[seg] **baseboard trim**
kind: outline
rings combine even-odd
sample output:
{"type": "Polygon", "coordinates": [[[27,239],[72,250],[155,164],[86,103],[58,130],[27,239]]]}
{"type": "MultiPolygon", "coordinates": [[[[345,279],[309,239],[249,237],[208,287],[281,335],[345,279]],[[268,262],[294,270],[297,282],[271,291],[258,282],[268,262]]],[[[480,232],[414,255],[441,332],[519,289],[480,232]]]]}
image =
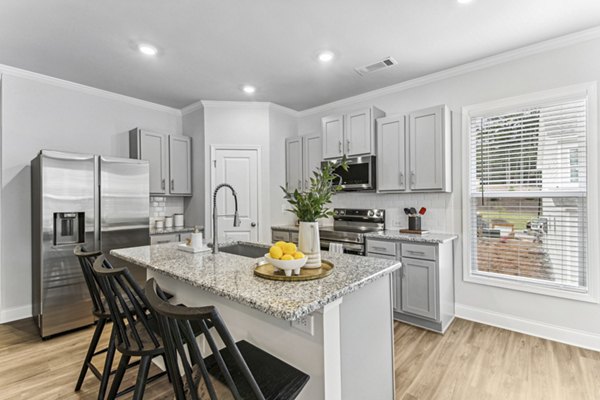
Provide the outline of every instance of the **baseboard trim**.
{"type": "Polygon", "coordinates": [[[460,318],[517,332],[575,346],[596,351],[600,351],[600,335],[592,332],[578,330],[517,317],[508,314],[504,314],[465,305],[455,304],[455,310],[456,316],[460,318]]]}
{"type": "Polygon", "coordinates": [[[16,307],[0,310],[0,323],[5,323],[22,319],[32,317],[32,305],[28,305],[24,306],[16,307]]]}

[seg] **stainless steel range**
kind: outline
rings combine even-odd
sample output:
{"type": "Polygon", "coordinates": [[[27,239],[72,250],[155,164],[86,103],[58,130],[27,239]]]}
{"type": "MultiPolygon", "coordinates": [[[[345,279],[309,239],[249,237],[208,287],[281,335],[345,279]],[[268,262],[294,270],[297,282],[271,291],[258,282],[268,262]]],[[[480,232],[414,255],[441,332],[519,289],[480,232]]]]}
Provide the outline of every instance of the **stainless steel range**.
{"type": "Polygon", "coordinates": [[[329,250],[329,243],[341,243],[345,253],[349,253],[361,255],[365,255],[365,242],[364,233],[380,231],[384,231],[385,210],[379,209],[334,209],[334,222],[333,226],[324,226],[319,228],[320,238],[320,245],[323,250],[329,250]]]}

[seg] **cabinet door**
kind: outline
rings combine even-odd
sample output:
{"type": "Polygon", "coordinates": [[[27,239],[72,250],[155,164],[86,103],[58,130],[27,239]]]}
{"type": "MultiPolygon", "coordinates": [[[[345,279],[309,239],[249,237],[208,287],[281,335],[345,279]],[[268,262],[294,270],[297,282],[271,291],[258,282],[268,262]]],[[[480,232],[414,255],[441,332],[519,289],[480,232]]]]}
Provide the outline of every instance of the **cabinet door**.
{"type": "Polygon", "coordinates": [[[167,180],[167,164],[166,160],[168,156],[168,148],[167,135],[159,134],[147,131],[140,131],[140,159],[149,161],[149,174],[150,182],[149,189],[151,194],[163,194],[167,193],[166,178],[167,180]]]}
{"type": "Polygon", "coordinates": [[[403,116],[378,119],[377,138],[377,180],[379,192],[385,192],[404,191],[406,188],[406,142],[405,119],[403,116]]]}
{"type": "Polygon", "coordinates": [[[409,313],[431,319],[437,319],[437,311],[436,276],[435,272],[436,266],[435,262],[406,258],[402,258],[401,308],[403,312],[409,313]]]}
{"type": "Polygon", "coordinates": [[[410,175],[410,190],[439,190],[443,189],[443,182],[445,163],[444,141],[445,137],[445,107],[441,106],[413,112],[409,116],[410,175]]]}
{"type": "Polygon", "coordinates": [[[322,153],[323,159],[328,159],[340,157],[343,155],[344,125],[343,115],[336,115],[334,116],[324,117],[322,120],[322,153]]]}
{"type": "Polygon", "coordinates": [[[184,136],[169,136],[169,154],[170,188],[170,194],[179,195],[191,195],[192,191],[191,166],[191,138],[184,136]]]}
{"type": "Polygon", "coordinates": [[[289,191],[297,190],[302,191],[302,137],[297,137],[295,138],[290,138],[286,139],[286,186],[289,191]]]}
{"type": "Polygon", "coordinates": [[[161,235],[154,235],[150,237],[150,244],[154,244],[176,243],[179,242],[179,235],[177,234],[163,234],[161,235]]]}
{"type": "Polygon", "coordinates": [[[303,147],[303,169],[304,183],[303,187],[307,191],[310,187],[310,179],[313,175],[313,172],[321,167],[322,155],[321,136],[317,134],[311,135],[304,136],[303,147]]]}
{"type": "Polygon", "coordinates": [[[361,110],[350,113],[345,116],[345,141],[344,146],[346,155],[351,156],[355,156],[369,154],[372,152],[371,146],[372,142],[372,129],[371,108],[361,110]]]}

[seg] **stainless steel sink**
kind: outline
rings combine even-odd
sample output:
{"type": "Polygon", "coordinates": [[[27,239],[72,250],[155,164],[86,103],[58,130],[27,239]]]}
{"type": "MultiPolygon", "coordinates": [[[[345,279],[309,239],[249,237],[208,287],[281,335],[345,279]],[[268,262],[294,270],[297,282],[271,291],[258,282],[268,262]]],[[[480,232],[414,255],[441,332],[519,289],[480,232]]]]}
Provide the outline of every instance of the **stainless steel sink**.
{"type": "Polygon", "coordinates": [[[259,258],[264,256],[268,251],[268,247],[257,247],[257,246],[240,243],[229,245],[219,246],[219,252],[233,254],[250,258],[259,258]]]}

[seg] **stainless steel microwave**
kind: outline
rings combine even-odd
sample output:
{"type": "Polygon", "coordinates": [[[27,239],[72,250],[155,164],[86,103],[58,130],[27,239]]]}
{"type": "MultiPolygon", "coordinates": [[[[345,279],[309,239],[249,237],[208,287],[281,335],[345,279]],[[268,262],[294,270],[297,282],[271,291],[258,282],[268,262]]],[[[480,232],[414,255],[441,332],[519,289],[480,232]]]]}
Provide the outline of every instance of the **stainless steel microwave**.
{"type": "Polygon", "coordinates": [[[347,158],[348,170],[346,171],[339,166],[341,159],[332,160],[323,162],[330,162],[338,165],[335,169],[335,173],[341,177],[341,185],[344,191],[375,190],[376,186],[376,167],[375,156],[362,156],[364,157],[347,158]]]}

